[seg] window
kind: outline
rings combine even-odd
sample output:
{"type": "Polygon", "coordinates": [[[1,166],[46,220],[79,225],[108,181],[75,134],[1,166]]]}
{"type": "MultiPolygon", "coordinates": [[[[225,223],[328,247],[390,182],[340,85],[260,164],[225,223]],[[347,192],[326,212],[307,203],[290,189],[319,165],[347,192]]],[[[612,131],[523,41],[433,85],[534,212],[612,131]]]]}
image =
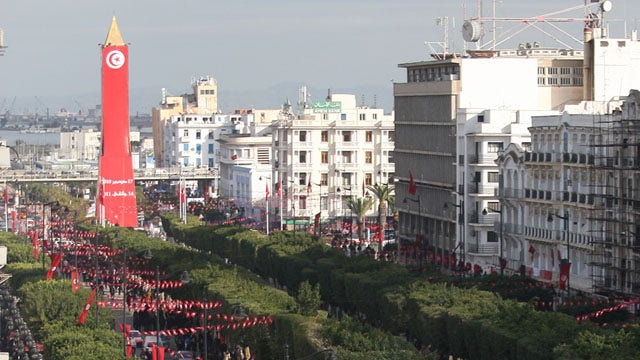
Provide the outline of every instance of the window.
{"type": "Polygon", "coordinates": [[[302,142],[306,142],[307,132],[305,131],[300,131],[299,136],[299,141],[302,142]]]}
{"type": "Polygon", "coordinates": [[[351,131],[343,131],[342,134],[342,141],[345,142],[351,142],[352,140],[352,135],[351,131]]]}
{"type": "Polygon", "coordinates": [[[576,75],[583,75],[583,68],[581,67],[574,67],[573,70],[573,74],[576,75]]]}
{"type": "Polygon", "coordinates": [[[328,142],[328,131],[324,130],[325,131],[321,131],[321,141],[324,142],[328,142]]]}
{"type": "Polygon", "coordinates": [[[538,75],[544,75],[545,73],[545,68],[543,67],[538,67],[538,75]]]}
{"type": "Polygon", "coordinates": [[[488,182],[495,183],[499,182],[499,172],[488,172],[488,182]]]}
{"type": "Polygon", "coordinates": [[[572,81],[573,81],[573,85],[576,86],[582,86],[583,84],[583,78],[573,78],[572,81]]]}
{"type": "Polygon", "coordinates": [[[342,113],[341,116],[341,120],[347,120],[347,115],[344,113],[342,113]]]}
{"type": "Polygon", "coordinates": [[[557,85],[558,83],[558,78],[547,78],[547,84],[550,85],[557,85]]]}
{"type": "Polygon", "coordinates": [[[196,144],[196,153],[199,154],[201,153],[201,144],[196,144]]]}
{"type": "Polygon", "coordinates": [[[307,152],[303,151],[302,150],[299,154],[299,163],[306,163],[307,157],[307,152]]]}
{"type": "Polygon", "coordinates": [[[326,164],[328,163],[328,152],[326,151],[322,151],[321,154],[321,163],[326,164]]]}
{"type": "Polygon", "coordinates": [[[372,163],[372,152],[370,151],[366,151],[365,154],[365,163],[370,164],[372,163]]]}
{"type": "Polygon", "coordinates": [[[210,131],[208,135],[209,140],[210,139],[214,139],[214,132],[212,131],[210,131]]]}
{"type": "Polygon", "coordinates": [[[214,158],[208,158],[208,166],[209,168],[213,168],[214,166],[214,158]]]}
{"type": "Polygon", "coordinates": [[[388,134],[388,141],[391,142],[395,142],[395,131],[389,131],[388,134]]]}
{"type": "Polygon", "coordinates": [[[373,134],[373,132],[371,131],[366,131],[365,134],[365,141],[368,142],[372,142],[373,134]]]}
{"type": "Polygon", "coordinates": [[[481,116],[480,113],[477,117],[477,122],[479,123],[483,123],[484,121],[484,117],[483,113],[481,116]]]}
{"type": "Polygon", "coordinates": [[[378,114],[374,113],[372,115],[373,120],[377,120],[377,115],[378,114]]]}
{"type": "Polygon", "coordinates": [[[371,186],[372,184],[372,180],[373,174],[371,173],[365,173],[365,186],[371,186]]]}
{"type": "Polygon", "coordinates": [[[341,175],[342,179],[342,185],[351,185],[351,180],[352,174],[350,173],[344,173],[344,171],[341,175]]]}
{"type": "Polygon", "coordinates": [[[359,120],[366,120],[366,114],[362,113],[364,114],[359,114],[359,120]]]}
{"type": "Polygon", "coordinates": [[[328,186],[328,174],[326,173],[321,173],[320,176],[320,185],[323,186],[328,186]]]}
{"type": "Polygon", "coordinates": [[[307,174],[305,173],[299,173],[299,185],[307,185],[307,174]]]}
{"type": "Polygon", "coordinates": [[[550,75],[557,75],[558,73],[558,68],[554,67],[548,67],[547,70],[547,74],[550,75]]]}
{"type": "Polygon", "coordinates": [[[197,140],[201,139],[201,131],[197,130],[199,131],[196,131],[196,138],[197,140]]]}
{"type": "Polygon", "coordinates": [[[560,84],[563,85],[571,85],[571,78],[560,78],[560,84]]]}
{"type": "Polygon", "coordinates": [[[546,82],[544,77],[538,77],[538,85],[545,85],[546,82]]]}
{"type": "Polygon", "coordinates": [[[342,151],[341,156],[342,154],[342,163],[344,163],[348,164],[352,163],[353,158],[352,157],[352,151],[342,151]]]}
{"type": "Polygon", "coordinates": [[[186,158],[183,158],[183,164],[184,166],[188,166],[189,162],[188,160],[190,159],[186,158]]]}
{"type": "Polygon", "coordinates": [[[491,243],[496,242],[498,242],[498,237],[496,233],[497,232],[491,231],[490,230],[487,234],[487,242],[491,243]]]}
{"type": "Polygon", "coordinates": [[[570,75],[571,73],[571,68],[567,67],[561,67],[560,70],[560,74],[563,75],[570,75]]]}
{"type": "Polygon", "coordinates": [[[184,144],[183,145],[183,151],[188,151],[188,146],[190,146],[186,143],[184,144]]]}
{"type": "Polygon", "coordinates": [[[299,209],[303,210],[307,208],[307,200],[306,196],[300,196],[299,199],[299,209]]]}
{"type": "Polygon", "coordinates": [[[214,152],[214,144],[208,144],[208,152],[209,154],[213,154],[214,152]]]}
{"type": "Polygon", "coordinates": [[[487,152],[492,153],[497,153],[503,150],[503,143],[501,142],[488,142],[487,147],[487,152]]]}
{"type": "Polygon", "coordinates": [[[388,163],[394,163],[394,153],[393,151],[389,151],[388,154],[388,163]]]}
{"type": "Polygon", "coordinates": [[[183,136],[189,136],[189,132],[188,129],[184,129],[183,132],[183,136]]]}

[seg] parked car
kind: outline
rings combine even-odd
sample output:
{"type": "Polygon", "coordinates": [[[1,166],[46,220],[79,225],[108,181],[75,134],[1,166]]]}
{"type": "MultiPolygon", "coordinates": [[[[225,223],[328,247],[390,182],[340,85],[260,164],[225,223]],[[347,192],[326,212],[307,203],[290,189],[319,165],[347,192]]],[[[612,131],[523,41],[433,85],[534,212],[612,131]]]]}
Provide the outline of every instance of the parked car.
{"type": "Polygon", "coordinates": [[[134,347],[142,347],[144,342],[144,339],[140,331],[136,330],[130,330],[128,335],[129,335],[130,344],[134,347]]]}

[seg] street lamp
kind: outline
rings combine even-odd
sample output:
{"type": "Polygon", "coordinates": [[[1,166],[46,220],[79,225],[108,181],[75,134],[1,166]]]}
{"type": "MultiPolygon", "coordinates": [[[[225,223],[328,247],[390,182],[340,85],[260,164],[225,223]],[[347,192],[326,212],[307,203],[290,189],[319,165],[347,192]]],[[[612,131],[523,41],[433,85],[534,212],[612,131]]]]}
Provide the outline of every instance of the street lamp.
{"type": "Polygon", "coordinates": [[[445,212],[448,211],[450,205],[459,209],[460,211],[458,215],[458,222],[460,226],[460,231],[461,237],[460,243],[454,248],[454,252],[459,245],[460,249],[462,266],[464,267],[466,262],[465,245],[465,240],[464,221],[465,223],[464,214],[464,200],[460,200],[460,204],[458,204],[447,202],[443,205],[443,209],[445,212]]]}
{"type": "MultiPolygon", "coordinates": [[[[420,265],[422,269],[423,263],[424,241],[422,238],[422,231],[421,208],[421,199],[419,195],[418,194],[417,199],[414,199],[406,197],[403,199],[403,203],[406,204],[410,201],[417,203],[418,207],[418,220],[417,239],[415,239],[421,241],[420,248],[420,265]]],[[[405,259],[406,261],[406,257],[405,255],[405,259]]]]}
{"type": "MultiPolygon", "coordinates": [[[[271,183],[271,177],[265,176],[264,179],[268,180],[267,185],[266,201],[266,234],[269,235],[269,210],[270,212],[269,205],[268,188],[270,181],[271,183]]],[[[260,175],[259,180],[262,181],[263,179],[262,175],[261,177],[260,175]]]]}
{"type": "MultiPolygon", "coordinates": [[[[564,216],[559,215],[555,214],[548,214],[547,221],[549,223],[553,222],[554,216],[558,218],[563,220],[564,234],[566,243],[566,247],[567,255],[566,262],[568,263],[569,269],[567,272],[566,277],[567,277],[566,281],[567,297],[570,298],[570,265],[571,267],[570,258],[570,253],[569,230],[569,214],[565,209],[564,216]]],[[[560,274],[562,278],[562,272],[563,264],[561,261],[560,274]]]]}
{"type": "Polygon", "coordinates": [[[57,209],[61,206],[60,205],[59,201],[52,201],[54,202],[44,203],[42,205],[42,225],[43,229],[42,246],[42,262],[43,272],[45,272],[45,241],[47,238],[45,215],[45,209],[48,205],[50,209],[50,212],[52,212],[54,208],[57,209]]]}
{"type": "Polygon", "coordinates": [[[499,232],[499,260],[500,274],[503,275],[505,266],[503,266],[503,262],[506,262],[503,255],[503,211],[501,205],[500,210],[488,208],[483,209],[482,214],[486,216],[490,212],[499,213],[499,221],[500,225],[499,232]]]}

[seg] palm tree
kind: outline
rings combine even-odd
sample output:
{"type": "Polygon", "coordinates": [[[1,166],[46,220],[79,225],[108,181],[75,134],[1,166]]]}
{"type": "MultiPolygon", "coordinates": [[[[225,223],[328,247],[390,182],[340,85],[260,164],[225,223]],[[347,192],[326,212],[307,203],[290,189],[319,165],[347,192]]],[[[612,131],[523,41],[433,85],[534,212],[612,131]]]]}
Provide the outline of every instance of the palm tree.
{"type": "Polygon", "coordinates": [[[358,238],[363,240],[364,236],[364,230],[363,226],[364,218],[366,214],[371,208],[373,204],[374,200],[369,197],[364,197],[362,198],[348,198],[346,204],[347,208],[357,217],[358,233],[358,238]]]}
{"type": "Polygon", "coordinates": [[[368,186],[368,190],[372,192],[378,202],[378,215],[381,234],[384,237],[384,232],[386,221],[387,208],[391,206],[392,207],[395,201],[394,190],[395,190],[393,185],[385,184],[376,184],[372,186],[368,186]]]}

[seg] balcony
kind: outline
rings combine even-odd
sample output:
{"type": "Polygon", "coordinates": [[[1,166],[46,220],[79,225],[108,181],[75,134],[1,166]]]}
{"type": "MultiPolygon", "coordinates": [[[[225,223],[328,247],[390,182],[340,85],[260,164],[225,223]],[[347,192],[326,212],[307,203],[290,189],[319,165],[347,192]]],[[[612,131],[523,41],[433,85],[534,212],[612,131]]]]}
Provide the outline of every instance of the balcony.
{"type": "Polygon", "coordinates": [[[496,166],[495,161],[497,158],[497,154],[495,153],[491,153],[487,154],[480,154],[468,155],[468,158],[469,164],[478,165],[492,165],[496,166]]]}
{"type": "Polygon", "coordinates": [[[492,243],[478,244],[468,243],[467,246],[467,252],[469,253],[481,255],[497,255],[499,252],[499,243],[492,243]]]}

